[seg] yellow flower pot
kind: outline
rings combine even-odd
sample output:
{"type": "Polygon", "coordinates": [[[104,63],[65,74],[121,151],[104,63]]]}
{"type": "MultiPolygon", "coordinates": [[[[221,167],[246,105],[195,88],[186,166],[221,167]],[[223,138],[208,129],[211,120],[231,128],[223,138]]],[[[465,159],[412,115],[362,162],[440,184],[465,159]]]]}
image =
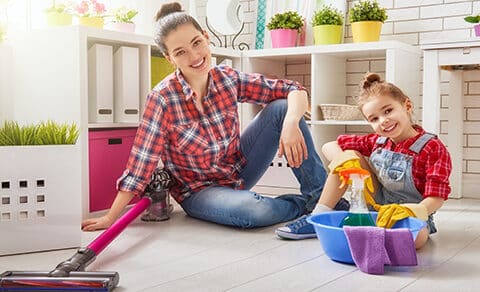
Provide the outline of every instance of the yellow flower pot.
{"type": "Polygon", "coordinates": [[[379,41],[382,25],[383,23],[379,21],[361,21],[359,22],[355,22],[351,24],[353,39],[353,43],[364,42],[370,42],[379,41]]]}
{"type": "Polygon", "coordinates": [[[101,29],[103,29],[104,23],[104,19],[101,17],[80,17],[79,20],[79,24],[82,25],[96,28],[101,29]]]}
{"type": "Polygon", "coordinates": [[[46,15],[47,24],[50,26],[67,26],[72,24],[72,14],[53,12],[47,12],[46,15]]]}
{"type": "Polygon", "coordinates": [[[338,44],[342,43],[343,26],[341,25],[319,25],[313,27],[314,44],[316,45],[331,44],[338,44]]]}

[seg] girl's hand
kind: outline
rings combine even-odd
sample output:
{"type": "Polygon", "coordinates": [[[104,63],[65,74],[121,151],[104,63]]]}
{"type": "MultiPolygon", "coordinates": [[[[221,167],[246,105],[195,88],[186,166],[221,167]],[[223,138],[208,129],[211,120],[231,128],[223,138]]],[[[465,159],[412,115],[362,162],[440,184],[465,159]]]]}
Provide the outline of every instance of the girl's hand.
{"type": "Polygon", "coordinates": [[[93,231],[98,230],[105,229],[111,226],[114,222],[115,221],[111,219],[106,215],[101,217],[88,219],[82,221],[82,230],[85,231],[93,231]]]}
{"type": "Polygon", "coordinates": [[[280,136],[278,157],[285,156],[290,166],[297,168],[302,164],[303,160],[308,159],[308,154],[307,149],[303,135],[299,127],[298,121],[291,121],[285,120],[283,126],[281,136],[280,136]]]}

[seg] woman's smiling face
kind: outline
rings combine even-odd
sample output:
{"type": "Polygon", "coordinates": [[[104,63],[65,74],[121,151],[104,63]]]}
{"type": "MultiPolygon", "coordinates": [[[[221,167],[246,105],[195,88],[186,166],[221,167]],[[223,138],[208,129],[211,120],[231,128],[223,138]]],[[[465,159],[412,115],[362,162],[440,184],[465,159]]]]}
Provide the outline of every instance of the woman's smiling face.
{"type": "Polygon", "coordinates": [[[165,45],[167,49],[168,55],[166,55],[167,60],[176,66],[183,73],[186,78],[193,78],[200,75],[207,74],[211,66],[211,52],[209,46],[209,38],[207,32],[201,32],[198,30],[190,23],[186,23],[179,26],[174,30],[169,33],[165,39],[165,45]]]}

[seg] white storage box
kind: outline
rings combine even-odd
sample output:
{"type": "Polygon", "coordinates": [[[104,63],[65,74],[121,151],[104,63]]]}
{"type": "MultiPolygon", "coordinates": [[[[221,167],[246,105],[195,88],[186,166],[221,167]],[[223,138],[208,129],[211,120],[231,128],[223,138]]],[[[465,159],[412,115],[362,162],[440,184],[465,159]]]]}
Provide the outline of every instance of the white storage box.
{"type": "Polygon", "coordinates": [[[271,164],[260,180],[258,181],[257,186],[268,187],[274,187],[295,188],[299,188],[300,186],[291,168],[288,164],[287,160],[283,157],[279,158],[276,154],[271,164]]]}
{"type": "Polygon", "coordinates": [[[0,159],[3,165],[0,169],[0,255],[14,254],[77,247],[81,246],[81,166],[79,146],[75,145],[48,145],[44,146],[0,146],[0,159]]]}
{"type": "Polygon", "coordinates": [[[140,86],[139,57],[139,48],[127,47],[122,46],[114,54],[114,118],[114,122],[139,123],[140,86]]]}
{"type": "Polygon", "coordinates": [[[113,86],[113,47],[108,45],[94,44],[88,51],[88,84],[89,106],[89,122],[92,123],[113,122],[114,119],[113,114],[114,90],[113,86]]]}

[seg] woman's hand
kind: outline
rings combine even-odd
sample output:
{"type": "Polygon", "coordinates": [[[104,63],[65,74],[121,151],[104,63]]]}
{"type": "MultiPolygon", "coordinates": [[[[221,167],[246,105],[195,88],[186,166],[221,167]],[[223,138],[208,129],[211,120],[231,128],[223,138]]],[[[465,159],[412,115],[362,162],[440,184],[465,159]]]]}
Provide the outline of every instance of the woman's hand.
{"type": "Polygon", "coordinates": [[[299,125],[300,120],[308,108],[308,96],[306,90],[294,90],[288,93],[287,100],[288,106],[286,115],[284,120],[279,143],[279,151],[278,153],[279,157],[285,156],[290,166],[296,168],[300,167],[303,161],[308,158],[308,153],[304,137],[299,125]]]}
{"type": "Polygon", "coordinates": [[[285,156],[290,166],[297,168],[302,164],[303,160],[308,159],[308,154],[307,149],[303,135],[299,127],[299,122],[296,120],[290,120],[292,121],[286,119],[284,122],[280,138],[279,145],[279,149],[278,156],[280,157],[285,156]]]}
{"type": "Polygon", "coordinates": [[[101,217],[95,218],[87,219],[83,221],[81,226],[83,231],[93,231],[107,228],[111,226],[120,215],[121,213],[128,204],[133,197],[134,197],[133,193],[119,191],[110,209],[107,214],[101,217]]]}
{"type": "Polygon", "coordinates": [[[82,230],[85,231],[93,231],[98,230],[105,229],[111,226],[114,222],[114,220],[113,220],[106,215],[101,217],[88,219],[82,221],[82,230]]]}

